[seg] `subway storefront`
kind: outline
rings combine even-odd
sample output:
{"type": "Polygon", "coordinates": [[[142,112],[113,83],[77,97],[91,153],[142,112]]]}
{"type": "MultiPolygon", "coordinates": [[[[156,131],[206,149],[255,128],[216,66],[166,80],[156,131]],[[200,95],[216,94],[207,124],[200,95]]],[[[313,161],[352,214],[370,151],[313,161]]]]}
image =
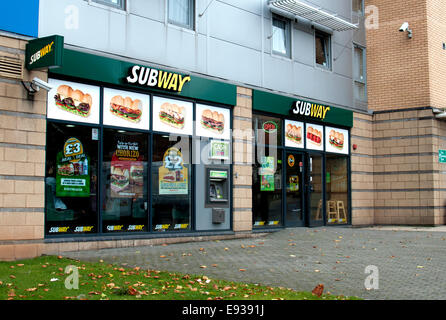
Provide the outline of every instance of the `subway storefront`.
{"type": "Polygon", "coordinates": [[[235,104],[236,86],[206,79],[70,50],[63,50],[63,67],[49,70],[48,83],[53,87],[48,93],[45,192],[45,238],[84,235],[142,234],[206,232],[222,232],[232,230],[232,183],[231,146],[232,109],[235,104]]]}
{"type": "Polygon", "coordinates": [[[351,224],[350,143],[350,129],[353,125],[353,112],[343,109],[256,90],[253,93],[253,124],[255,143],[252,183],[253,202],[252,207],[254,229],[289,227],[333,225],[342,225],[351,224]]]}

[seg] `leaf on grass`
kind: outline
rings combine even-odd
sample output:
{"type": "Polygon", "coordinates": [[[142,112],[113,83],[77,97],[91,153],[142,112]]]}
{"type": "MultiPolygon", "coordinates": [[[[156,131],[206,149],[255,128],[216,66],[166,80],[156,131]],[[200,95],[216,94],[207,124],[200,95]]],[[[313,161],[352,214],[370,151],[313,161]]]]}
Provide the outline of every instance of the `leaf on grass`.
{"type": "Polygon", "coordinates": [[[37,288],[27,288],[29,289],[25,289],[25,291],[29,292],[33,292],[37,290],[37,288]]]}
{"type": "Polygon", "coordinates": [[[312,290],[312,294],[318,296],[319,298],[322,294],[324,290],[324,286],[323,284],[319,284],[312,290]]]}

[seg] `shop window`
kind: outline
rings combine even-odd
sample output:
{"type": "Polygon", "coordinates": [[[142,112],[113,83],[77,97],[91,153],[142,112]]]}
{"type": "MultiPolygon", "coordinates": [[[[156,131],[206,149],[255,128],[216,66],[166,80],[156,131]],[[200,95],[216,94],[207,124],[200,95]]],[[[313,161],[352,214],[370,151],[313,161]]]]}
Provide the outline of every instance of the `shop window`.
{"type": "Polygon", "coordinates": [[[315,37],[315,47],[316,51],[315,53],[316,59],[316,63],[317,65],[326,69],[331,69],[331,35],[325,33],[318,30],[316,30],[315,37]]]}
{"type": "Polygon", "coordinates": [[[108,6],[119,9],[124,10],[126,9],[126,0],[90,0],[90,1],[108,6]]]}
{"type": "Polygon", "coordinates": [[[282,121],[280,118],[276,118],[267,116],[259,115],[253,115],[253,127],[255,131],[256,144],[263,145],[280,146],[282,143],[282,121]]]}
{"type": "Polygon", "coordinates": [[[194,30],[195,0],[168,0],[168,22],[172,24],[178,25],[178,26],[194,30]]]}
{"type": "Polygon", "coordinates": [[[348,223],[348,177],[347,173],[348,163],[348,157],[339,155],[327,155],[326,160],[326,185],[327,211],[326,209],[327,217],[327,224],[344,224],[348,223]]]}
{"type": "Polygon", "coordinates": [[[182,231],[191,229],[191,165],[190,138],[170,135],[154,135],[153,140],[152,177],[152,227],[153,231],[182,231]]]}
{"type": "Polygon", "coordinates": [[[255,146],[255,162],[253,166],[253,182],[252,186],[253,198],[253,223],[254,227],[272,227],[282,225],[282,151],[276,148],[255,146]]]}
{"type": "Polygon", "coordinates": [[[104,129],[103,146],[103,164],[102,168],[103,178],[103,195],[104,200],[102,214],[102,229],[104,233],[115,232],[135,232],[148,230],[148,151],[147,143],[148,139],[148,135],[144,133],[139,133],[120,130],[104,129]]]}
{"type": "Polygon", "coordinates": [[[272,49],[273,53],[284,56],[290,58],[291,56],[291,24],[289,20],[279,17],[273,15],[272,22],[272,49]]]}
{"type": "Polygon", "coordinates": [[[97,224],[98,217],[97,212],[98,207],[97,186],[99,133],[97,128],[66,124],[59,124],[48,122],[47,137],[45,191],[45,234],[50,235],[98,233],[97,224]]]}

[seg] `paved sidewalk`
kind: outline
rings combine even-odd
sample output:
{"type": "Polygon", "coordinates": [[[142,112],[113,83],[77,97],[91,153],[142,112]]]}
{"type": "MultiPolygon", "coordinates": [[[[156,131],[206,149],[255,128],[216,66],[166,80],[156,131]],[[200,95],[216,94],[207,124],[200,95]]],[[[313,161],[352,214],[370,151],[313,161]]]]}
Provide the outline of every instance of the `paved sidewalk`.
{"type": "Polygon", "coordinates": [[[89,251],[66,253],[65,256],[88,261],[97,261],[101,259],[107,262],[160,270],[197,274],[204,274],[211,278],[250,282],[292,288],[297,290],[310,291],[319,283],[323,283],[327,292],[349,296],[356,296],[366,299],[446,299],[446,232],[438,231],[426,231],[388,230],[377,228],[326,227],[322,228],[298,228],[281,230],[259,238],[173,244],[165,246],[156,246],[89,251]],[[364,284],[366,277],[365,268],[369,265],[377,266],[379,271],[379,290],[366,290],[364,284]]]}

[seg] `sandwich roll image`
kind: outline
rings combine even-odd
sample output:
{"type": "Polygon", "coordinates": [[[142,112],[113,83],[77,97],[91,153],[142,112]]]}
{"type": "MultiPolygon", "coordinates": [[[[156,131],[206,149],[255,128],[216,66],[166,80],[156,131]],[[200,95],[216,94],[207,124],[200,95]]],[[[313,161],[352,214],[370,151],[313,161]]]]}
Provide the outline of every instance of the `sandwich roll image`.
{"type": "Polygon", "coordinates": [[[334,147],[338,149],[342,150],[344,146],[344,134],[336,131],[335,130],[331,130],[329,136],[329,143],[334,147]]]}
{"type": "Polygon", "coordinates": [[[313,128],[310,126],[307,131],[307,139],[312,143],[318,146],[321,146],[322,142],[322,132],[318,130],[313,128]]]}
{"type": "Polygon", "coordinates": [[[184,107],[173,104],[166,102],[161,105],[160,110],[159,117],[161,122],[169,126],[179,129],[183,129],[185,124],[185,109],[184,107]]]}
{"type": "Polygon", "coordinates": [[[225,118],[223,114],[216,111],[212,111],[208,109],[207,109],[203,111],[201,119],[201,123],[203,128],[217,133],[222,134],[224,130],[225,124],[225,118]]]}
{"type": "Polygon", "coordinates": [[[289,140],[298,144],[301,144],[302,138],[302,128],[300,125],[299,127],[292,124],[288,124],[286,128],[286,138],[289,140]]]}
{"type": "Polygon", "coordinates": [[[120,95],[116,95],[111,99],[110,104],[110,112],[114,115],[121,118],[131,122],[137,123],[141,120],[142,112],[142,101],[138,99],[133,100],[133,99],[129,97],[125,97],[125,98],[120,95]]]}
{"type": "Polygon", "coordinates": [[[129,185],[129,177],[130,177],[128,169],[121,166],[112,166],[111,169],[111,190],[117,193],[124,191],[129,185]]]}
{"type": "Polygon", "coordinates": [[[83,117],[89,117],[91,109],[93,104],[93,100],[90,94],[84,92],[80,90],[73,90],[72,86],[64,85],[60,85],[57,90],[57,93],[54,97],[56,105],[61,109],[83,117]]]}

